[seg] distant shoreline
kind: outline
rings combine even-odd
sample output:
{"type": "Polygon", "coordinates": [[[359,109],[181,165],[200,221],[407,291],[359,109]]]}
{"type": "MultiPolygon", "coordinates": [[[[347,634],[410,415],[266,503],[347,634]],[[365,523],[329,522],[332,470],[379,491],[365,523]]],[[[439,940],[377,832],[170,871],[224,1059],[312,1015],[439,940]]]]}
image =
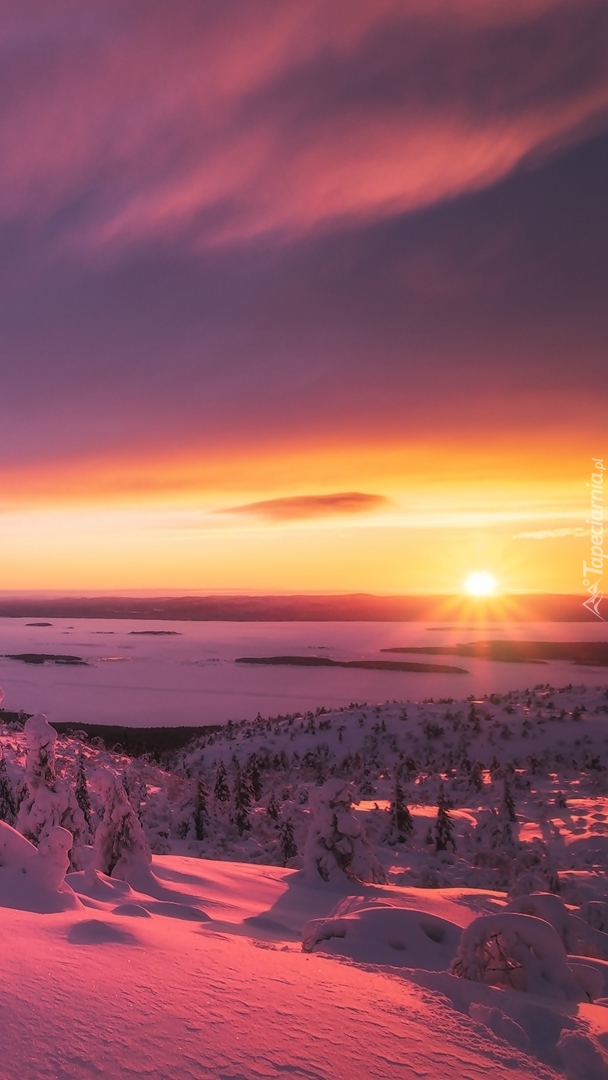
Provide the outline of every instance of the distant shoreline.
{"type": "Polygon", "coordinates": [[[467,657],[502,662],[543,664],[553,660],[570,661],[578,665],[593,666],[608,666],[608,642],[597,641],[593,642],[545,642],[501,640],[502,641],[479,641],[471,643],[446,646],[410,646],[383,648],[380,652],[398,654],[420,654],[436,656],[450,656],[467,657]]]}
{"type": "Polygon", "coordinates": [[[597,619],[583,608],[581,598],[575,594],[551,595],[524,595],[478,599],[455,596],[382,596],[361,593],[355,594],[231,595],[130,597],[126,596],[0,597],[0,618],[56,619],[120,619],[161,621],[296,622],[415,622],[428,621],[434,629],[440,623],[471,628],[471,624],[522,622],[564,622],[597,623],[597,619]]]}

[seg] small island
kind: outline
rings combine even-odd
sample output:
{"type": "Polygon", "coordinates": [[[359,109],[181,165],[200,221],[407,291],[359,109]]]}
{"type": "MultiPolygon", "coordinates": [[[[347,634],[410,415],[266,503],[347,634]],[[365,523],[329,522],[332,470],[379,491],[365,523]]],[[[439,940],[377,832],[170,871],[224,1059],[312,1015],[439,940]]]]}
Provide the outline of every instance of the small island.
{"type": "Polygon", "coordinates": [[[27,652],[16,654],[4,654],[7,659],[19,661],[27,664],[40,665],[47,663],[62,665],[83,666],[89,666],[87,661],[78,656],[62,654],[38,653],[33,653],[27,652]]]}
{"type": "Polygon", "coordinates": [[[380,660],[365,660],[343,661],[333,660],[327,657],[311,656],[271,656],[269,657],[243,657],[235,659],[236,663],[268,665],[311,667],[326,667],[404,672],[418,672],[438,674],[469,674],[467,669],[449,665],[409,662],[400,662],[380,660]]]}

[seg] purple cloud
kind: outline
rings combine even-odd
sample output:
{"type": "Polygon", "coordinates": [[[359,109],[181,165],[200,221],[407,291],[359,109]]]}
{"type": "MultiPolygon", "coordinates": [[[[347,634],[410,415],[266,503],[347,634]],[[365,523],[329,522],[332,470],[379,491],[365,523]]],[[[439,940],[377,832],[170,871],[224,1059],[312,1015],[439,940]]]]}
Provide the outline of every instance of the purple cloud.
{"type": "Polygon", "coordinates": [[[391,503],[385,496],[355,492],[347,492],[322,495],[310,495],[287,497],[255,502],[222,510],[221,513],[236,514],[266,518],[277,522],[313,518],[364,513],[383,508],[391,503]]]}

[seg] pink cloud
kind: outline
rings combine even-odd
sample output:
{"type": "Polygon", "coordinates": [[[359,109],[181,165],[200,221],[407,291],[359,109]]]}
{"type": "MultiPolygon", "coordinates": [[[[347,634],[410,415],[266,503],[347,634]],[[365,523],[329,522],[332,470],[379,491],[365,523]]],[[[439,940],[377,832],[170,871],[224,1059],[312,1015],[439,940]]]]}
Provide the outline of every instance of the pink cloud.
{"type": "Polygon", "coordinates": [[[390,502],[387,498],[379,495],[356,492],[347,492],[322,495],[308,495],[287,497],[255,502],[221,511],[223,513],[262,517],[276,521],[284,521],[325,517],[337,515],[364,513],[385,507],[390,502]]]}
{"type": "Polygon", "coordinates": [[[12,8],[3,33],[5,101],[1,117],[0,219],[26,218],[34,230],[53,220],[53,242],[87,252],[101,248],[116,249],[151,238],[182,238],[194,247],[230,243],[265,234],[295,236],[353,221],[367,221],[414,210],[497,181],[532,155],[542,155],[604,123],[608,109],[608,73],[601,57],[608,19],[595,0],[538,0],[522,5],[472,0],[338,0],[288,4],[273,0],[254,5],[181,2],[172,6],[102,2],[82,6],[59,0],[50,19],[47,6],[31,3],[12,8]]]}

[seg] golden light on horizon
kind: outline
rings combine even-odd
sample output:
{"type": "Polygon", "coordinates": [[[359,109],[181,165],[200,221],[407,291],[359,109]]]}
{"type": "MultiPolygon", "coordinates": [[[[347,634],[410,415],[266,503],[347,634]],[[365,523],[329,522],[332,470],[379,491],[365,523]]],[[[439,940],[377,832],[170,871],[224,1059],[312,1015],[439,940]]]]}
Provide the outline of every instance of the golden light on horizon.
{"type": "Polygon", "coordinates": [[[494,595],[497,589],[497,582],[495,576],[486,571],[478,571],[469,574],[464,583],[464,589],[467,595],[475,597],[482,597],[494,595]]]}

